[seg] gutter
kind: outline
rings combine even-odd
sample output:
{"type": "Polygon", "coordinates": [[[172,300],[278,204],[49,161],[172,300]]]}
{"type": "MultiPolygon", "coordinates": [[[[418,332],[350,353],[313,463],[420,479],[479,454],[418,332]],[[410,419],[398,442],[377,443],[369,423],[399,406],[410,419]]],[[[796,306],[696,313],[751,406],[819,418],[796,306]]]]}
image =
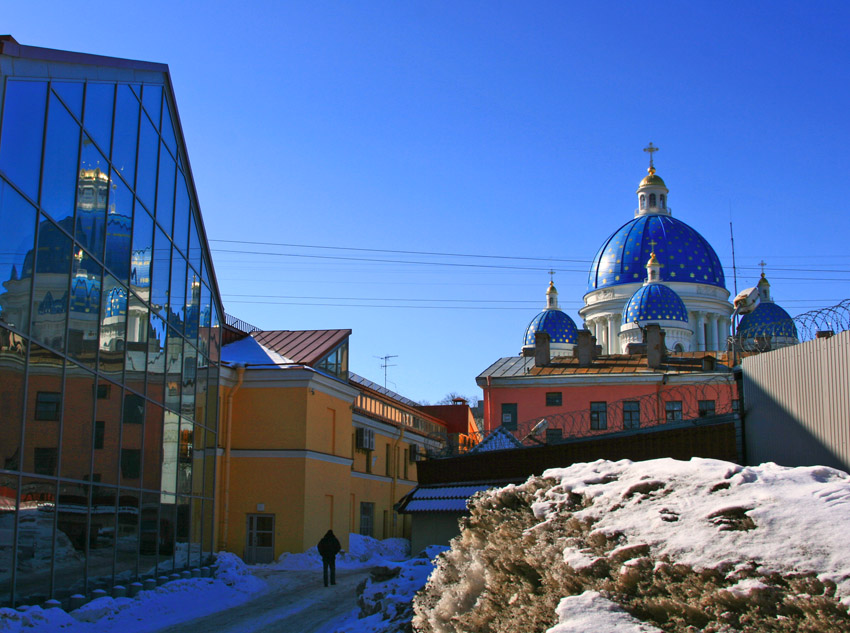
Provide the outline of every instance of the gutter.
{"type": "Polygon", "coordinates": [[[233,402],[234,395],[242,385],[244,376],[245,368],[245,364],[235,364],[235,368],[237,375],[237,381],[235,385],[229,389],[226,400],[225,408],[226,414],[225,418],[226,428],[224,451],[224,475],[222,525],[221,529],[220,550],[227,551],[227,546],[229,526],[230,473],[231,469],[232,420],[233,402]]]}

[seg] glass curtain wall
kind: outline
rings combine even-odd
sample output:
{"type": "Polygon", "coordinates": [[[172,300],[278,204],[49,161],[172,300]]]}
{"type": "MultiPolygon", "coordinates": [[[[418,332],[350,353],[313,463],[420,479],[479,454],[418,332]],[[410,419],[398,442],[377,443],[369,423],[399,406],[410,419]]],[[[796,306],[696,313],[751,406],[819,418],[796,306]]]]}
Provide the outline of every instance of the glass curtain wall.
{"type": "Polygon", "coordinates": [[[0,391],[0,606],[34,603],[155,577],[204,564],[212,550],[212,514],[220,317],[208,253],[198,229],[201,221],[176,130],[175,110],[168,91],[160,84],[0,76],[0,391]]]}

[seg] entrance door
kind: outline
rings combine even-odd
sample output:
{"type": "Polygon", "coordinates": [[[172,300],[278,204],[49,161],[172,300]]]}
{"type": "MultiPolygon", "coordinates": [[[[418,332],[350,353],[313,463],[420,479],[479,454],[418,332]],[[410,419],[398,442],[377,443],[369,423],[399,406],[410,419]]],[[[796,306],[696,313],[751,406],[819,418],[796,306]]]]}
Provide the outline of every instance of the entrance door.
{"type": "Polygon", "coordinates": [[[268,514],[247,514],[247,539],[244,559],[246,564],[269,563],[274,561],[274,515],[268,514]]]}

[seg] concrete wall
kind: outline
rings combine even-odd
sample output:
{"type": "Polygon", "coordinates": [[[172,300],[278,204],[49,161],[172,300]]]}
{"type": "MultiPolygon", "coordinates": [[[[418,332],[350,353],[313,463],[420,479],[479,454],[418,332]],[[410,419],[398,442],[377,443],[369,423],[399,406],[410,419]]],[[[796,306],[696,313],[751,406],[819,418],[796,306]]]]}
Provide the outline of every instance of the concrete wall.
{"type": "Polygon", "coordinates": [[[771,461],[790,466],[807,465],[826,465],[850,471],[850,330],[826,339],[819,339],[746,358],[742,362],[745,415],[744,420],[746,457],[747,463],[756,464],[771,461]]]}

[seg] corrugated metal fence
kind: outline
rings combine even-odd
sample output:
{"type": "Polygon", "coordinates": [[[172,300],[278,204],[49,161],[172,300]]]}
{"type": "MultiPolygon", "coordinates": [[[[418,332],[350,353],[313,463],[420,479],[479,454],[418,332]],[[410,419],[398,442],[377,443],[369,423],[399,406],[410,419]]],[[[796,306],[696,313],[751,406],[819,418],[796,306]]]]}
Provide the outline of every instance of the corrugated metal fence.
{"type": "Polygon", "coordinates": [[[754,464],[770,461],[789,466],[808,465],[826,465],[850,471],[850,330],[828,338],[818,339],[743,359],[744,418],[746,462],[754,464]]]}

